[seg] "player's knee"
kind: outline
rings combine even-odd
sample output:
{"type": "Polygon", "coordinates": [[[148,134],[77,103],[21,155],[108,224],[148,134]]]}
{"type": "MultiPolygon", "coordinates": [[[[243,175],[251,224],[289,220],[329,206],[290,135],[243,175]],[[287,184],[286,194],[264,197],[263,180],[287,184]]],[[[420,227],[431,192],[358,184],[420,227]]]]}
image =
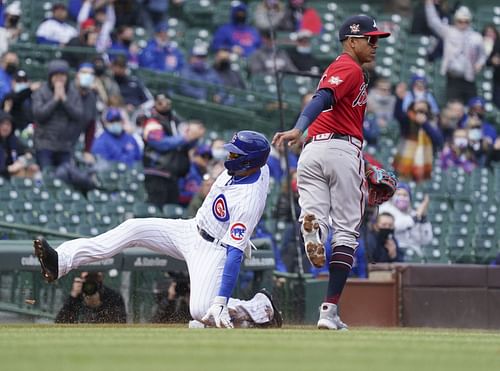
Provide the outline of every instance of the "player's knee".
{"type": "Polygon", "coordinates": [[[205,302],[201,300],[193,299],[192,295],[191,297],[190,304],[190,313],[193,319],[196,320],[200,321],[206,313],[208,310],[210,306],[210,302],[205,302]]]}

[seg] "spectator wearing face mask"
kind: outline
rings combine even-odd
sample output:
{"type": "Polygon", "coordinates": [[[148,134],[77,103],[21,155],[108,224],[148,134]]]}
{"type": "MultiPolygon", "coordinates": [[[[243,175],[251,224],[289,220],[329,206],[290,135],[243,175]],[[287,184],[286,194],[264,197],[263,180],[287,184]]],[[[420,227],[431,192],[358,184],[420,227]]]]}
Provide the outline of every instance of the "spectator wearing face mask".
{"type": "Polygon", "coordinates": [[[210,145],[202,145],[197,147],[191,157],[191,162],[188,174],[183,178],[179,179],[179,204],[186,207],[188,206],[194,196],[200,189],[202,185],[204,177],[208,172],[209,163],[213,158],[210,145]]]}
{"type": "Polygon", "coordinates": [[[103,117],[103,132],[94,142],[92,148],[92,154],[97,158],[97,169],[104,170],[112,163],[124,163],[130,167],[142,159],[142,154],[139,145],[133,136],[124,131],[124,124],[121,112],[116,108],[108,108],[103,117]]]}
{"type": "Polygon", "coordinates": [[[45,20],[40,24],[36,32],[36,39],[37,43],[42,44],[64,45],[68,43],[70,39],[77,36],[78,34],[77,30],[71,25],[67,21],[68,12],[65,4],[61,3],[55,3],[52,7],[52,17],[45,20]]]}
{"type": "Polygon", "coordinates": [[[391,82],[385,78],[378,78],[375,82],[373,88],[369,91],[367,101],[367,112],[373,114],[376,123],[379,128],[385,128],[394,118],[394,112],[396,101],[396,97],[391,90],[391,82]]]}
{"type": "Polygon", "coordinates": [[[227,47],[231,48],[231,51],[243,57],[249,57],[260,46],[261,42],[260,36],[258,30],[254,27],[247,24],[248,13],[247,6],[243,3],[238,2],[230,8],[230,22],[222,25],[215,31],[211,47],[212,50],[218,50],[222,47],[227,47]]]}
{"type": "Polygon", "coordinates": [[[297,69],[291,60],[286,50],[282,49],[278,49],[274,54],[272,39],[272,33],[268,31],[261,31],[262,43],[261,47],[256,51],[255,51],[249,59],[249,71],[252,76],[262,74],[274,74],[275,69],[295,72],[297,69]]]}
{"type": "MultiPolygon", "coordinates": [[[[495,127],[490,123],[486,120],[485,113],[486,113],[485,106],[485,100],[481,97],[474,97],[469,100],[468,105],[468,109],[467,113],[463,116],[458,125],[458,127],[464,128],[469,128],[474,127],[476,130],[478,126],[481,130],[481,136],[491,144],[496,140],[497,134],[495,127]]],[[[474,140],[479,140],[480,136],[479,131],[477,130],[472,134],[474,140]]]]}
{"type": "Polygon", "coordinates": [[[423,76],[418,75],[414,74],[412,78],[410,84],[410,88],[407,92],[403,99],[403,110],[407,111],[411,103],[418,101],[424,100],[428,102],[430,106],[433,115],[438,115],[440,110],[436,100],[434,96],[428,89],[427,83],[427,79],[423,76]]]}
{"type": "Polygon", "coordinates": [[[392,214],[383,212],[385,213],[379,213],[373,226],[370,232],[367,233],[367,238],[365,245],[369,262],[378,263],[387,263],[400,262],[404,261],[404,256],[403,251],[399,248],[398,243],[395,237],[395,219],[392,214]]]}
{"type": "Polygon", "coordinates": [[[176,43],[170,41],[168,34],[168,24],[165,22],[161,22],[155,28],[155,36],[148,43],[139,56],[139,66],[159,71],[170,72],[180,72],[184,66],[184,56],[180,49],[178,48],[176,43]]]}
{"type": "Polygon", "coordinates": [[[312,53],[311,39],[313,34],[310,30],[304,29],[297,32],[297,36],[296,45],[295,49],[289,51],[289,56],[292,62],[298,71],[309,72],[313,72],[319,73],[320,67],[320,62],[316,59],[312,53]]]}
{"type": "Polygon", "coordinates": [[[18,69],[19,65],[19,59],[16,53],[12,52],[6,52],[1,56],[0,63],[0,100],[4,98],[6,94],[10,92],[12,88],[12,81],[18,69]]]}
{"type": "Polygon", "coordinates": [[[459,100],[449,100],[446,104],[442,110],[440,116],[440,125],[443,135],[445,141],[449,141],[452,139],[453,133],[459,126],[459,123],[465,114],[465,107],[463,103],[459,100]]]}
{"type": "Polygon", "coordinates": [[[22,31],[21,25],[19,21],[22,14],[20,2],[21,1],[17,0],[7,6],[4,13],[4,23],[2,27],[0,27],[0,54],[2,54],[8,50],[10,45],[16,43],[22,31]]]}
{"type": "Polygon", "coordinates": [[[258,3],[255,9],[254,16],[254,23],[256,27],[260,30],[276,30],[281,29],[281,25],[285,18],[285,7],[283,3],[279,0],[263,0],[258,3]]]}
{"type": "Polygon", "coordinates": [[[388,213],[394,216],[394,235],[400,248],[409,255],[408,250],[411,250],[413,254],[422,257],[423,255],[422,247],[430,243],[433,237],[432,227],[431,223],[427,220],[427,212],[430,200],[427,194],[416,210],[412,208],[411,190],[407,183],[399,182],[398,187],[393,197],[379,207],[379,213],[388,213]]]}
{"type": "Polygon", "coordinates": [[[318,13],[313,7],[308,7],[305,0],[288,0],[285,17],[282,23],[282,29],[290,31],[309,30],[315,35],[319,35],[321,32],[323,27],[320,15],[318,13]]]}
{"type": "Polygon", "coordinates": [[[440,165],[443,170],[445,170],[456,167],[462,168],[465,172],[470,173],[477,166],[477,162],[472,151],[469,146],[468,130],[464,129],[455,129],[451,143],[446,143],[440,157],[440,165]]]}
{"type": "Polygon", "coordinates": [[[219,78],[222,82],[224,86],[241,89],[245,89],[245,83],[242,77],[240,72],[232,69],[231,66],[231,55],[230,51],[226,48],[222,48],[217,51],[215,56],[214,61],[213,67],[219,78]]]}
{"type": "Polygon", "coordinates": [[[83,113],[81,118],[85,135],[84,158],[86,161],[91,162],[91,158],[90,154],[95,134],[96,121],[97,115],[97,96],[94,90],[94,86],[95,78],[93,66],[91,63],[85,62],[80,65],[76,75],[75,76],[75,85],[77,88],[81,98],[83,106],[83,113]]]}
{"type": "Polygon", "coordinates": [[[103,57],[99,56],[93,59],[93,65],[95,76],[95,82],[94,84],[96,92],[98,96],[99,110],[102,113],[104,109],[109,103],[110,99],[113,97],[121,97],[120,88],[118,84],[111,75],[108,67],[103,57]]]}
{"type": "Polygon", "coordinates": [[[129,66],[139,66],[139,48],[134,41],[134,30],[131,26],[127,25],[122,25],[117,29],[116,34],[113,40],[111,45],[108,50],[111,59],[115,59],[114,58],[116,54],[121,54],[125,55],[128,61],[129,66]]]}
{"type": "Polygon", "coordinates": [[[15,129],[22,131],[31,123],[33,123],[32,102],[31,96],[33,92],[37,90],[41,86],[41,82],[30,82],[25,71],[23,70],[18,70],[12,82],[12,91],[5,96],[2,105],[3,110],[11,115],[15,129]]]}

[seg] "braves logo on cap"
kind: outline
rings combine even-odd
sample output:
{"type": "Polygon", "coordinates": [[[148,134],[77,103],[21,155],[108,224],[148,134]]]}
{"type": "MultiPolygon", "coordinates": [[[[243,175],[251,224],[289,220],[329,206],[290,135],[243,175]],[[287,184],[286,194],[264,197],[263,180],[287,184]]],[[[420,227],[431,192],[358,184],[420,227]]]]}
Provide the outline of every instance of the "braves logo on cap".
{"type": "Polygon", "coordinates": [[[223,194],[221,194],[217,196],[213,202],[212,207],[212,212],[216,219],[222,222],[225,222],[229,220],[229,213],[226,200],[223,194]]]}
{"type": "Polygon", "coordinates": [[[246,226],[242,223],[241,222],[237,222],[232,225],[230,229],[230,234],[232,239],[238,241],[242,241],[245,236],[246,230],[247,230],[246,226]]]}
{"type": "Polygon", "coordinates": [[[350,28],[351,33],[352,33],[356,34],[360,32],[360,25],[358,24],[353,24],[349,26],[350,28]]]}

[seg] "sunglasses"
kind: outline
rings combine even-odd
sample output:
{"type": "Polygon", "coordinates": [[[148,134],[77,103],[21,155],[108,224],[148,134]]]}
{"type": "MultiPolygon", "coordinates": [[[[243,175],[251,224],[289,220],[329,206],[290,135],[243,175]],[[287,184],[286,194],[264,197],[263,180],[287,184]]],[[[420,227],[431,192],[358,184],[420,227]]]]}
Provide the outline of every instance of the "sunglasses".
{"type": "Polygon", "coordinates": [[[368,44],[373,47],[377,46],[378,45],[379,37],[377,36],[370,36],[352,35],[348,35],[348,37],[353,38],[362,39],[366,39],[368,44]]]}

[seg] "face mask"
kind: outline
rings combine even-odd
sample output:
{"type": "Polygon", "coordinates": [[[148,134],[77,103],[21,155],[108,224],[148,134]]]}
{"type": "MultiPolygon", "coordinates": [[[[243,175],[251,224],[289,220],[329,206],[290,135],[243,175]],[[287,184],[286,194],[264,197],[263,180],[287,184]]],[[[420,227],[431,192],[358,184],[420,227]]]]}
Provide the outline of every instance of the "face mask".
{"type": "Polygon", "coordinates": [[[20,18],[12,16],[13,17],[9,17],[7,23],[8,27],[16,27],[18,23],[20,18]]]}
{"type": "Polygon", "coordinates": [[[106,129],[107,131],[116,136],[119,136],[123,131],[123,127],[121,122],[119,121],[115,122],[112,122],[107,124],[106,129]]]}
{"type": "Polygon", "coordinates": [[[245,24],[246,20],[246,15],[236,15],[234,18],[236,24],[245,24]]]}
{"type": "Polygon", "coordinates": [[[27,83],[16,83],[14,90],[15,93],[17,93],[26,89],[29,88],[29,84],[27,83]]]}
{"type": "Polygon", "coordinates": [[[79,81],[79,85],[84,88],[88,88],[91,87],[94,81],[94,75],[89,73],[80,73],[78,76],[79,81]]]}
{"type": "Polygon", "coordinates": [[[169,109],[164,110],[160,110],[156,109],[156,110],[160,115],[164,116],[168,116],[170,114],[171,110],[169,109]]]}
{"type": "Polygon", "coordinates": [[[105,72],[106,69],[104,65],[94,65],[94,69],[96,77],[97,76],[102,76],[105,72]]]}
{"type": "Polygon", "coordinates": [[[467,138],[458,137],[453,139],[453,142],[456,147],[462,149],[467,147],[468,143],[468,142],[467,138]]]}
{"type": "Polygon", "coordinates": [[[202,61],[198,61],[193,63],[192,62],[192,67],[194,71],[199,72],[203,72],[207,69],[206,62],[202,61]]]}
{"type": "Polygon", "coordinates": [[[127,39],[123,39],[125,40],[122,40],[123,45],[127,47],[127,48],[130,47],[131,43],[132,45],[132,40],[127,39]]]}
{"type": "Polygon", "coordinates": [[[422,91],[414,91],[415,101],[427,100],[425,99],[426,97],[426,93],[422,91]]]}
{"type": "Polygon", "coordinates": [[[311,51],[311,47],[309,46],[297,46],[297,52],[301,54],[309,54],[311,51]]]}
{"type": "Polygon", "coordinates": [[[403,211],[403,212],[407,210],[410,204],[410,203],[409,199],[405,197],[395,196],[393,202],[396,207],[397,208],[401,211],[403,211]]]}
{"type": "Polygon", "coordinates": [[[18,66],[15,64],[10,63],[6,65],[5,70],[5,71],[7,74],[12,76],[13,75],[17,72],[18,66]]]}
{"type": "Polygon", "coordinates": [[[481,140],[482,136],[482,130],[479,128],[475,128],[469,130],[468,136],[471,141],[477,141],[481,140]]]}
{"type": "Polygon", "coordinates": [[[223,148],[217,148],[212,150],[212,155],[214,159],[219,161],[224,160],[227,158],[228,152],[223,148]]]}
{"type": "Polygon", "coordinates": [[[218,65],[218,69],[221,70],[226,71],[224,70],[229,70],[231,65],[229,60],[223,59],[224,60],[220,60],[218,65]]]}

